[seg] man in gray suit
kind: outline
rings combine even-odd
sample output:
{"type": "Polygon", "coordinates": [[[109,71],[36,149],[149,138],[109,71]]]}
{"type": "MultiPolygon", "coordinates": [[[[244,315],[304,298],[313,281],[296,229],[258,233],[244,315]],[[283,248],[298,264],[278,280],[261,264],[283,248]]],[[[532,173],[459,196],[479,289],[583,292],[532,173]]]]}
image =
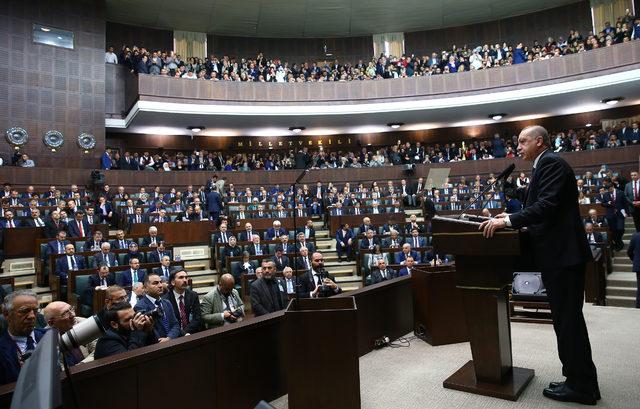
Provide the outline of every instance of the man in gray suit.
{"type": "Polygon", "coordinates": [[[230,274],[223,274],[219,280],[218,286],[204,296],[201,302],[201,310],[203,320],[207,328],[215,327],[229,324],[241,321],[244,316],[244,305],[237,291],[234,287],[235,283],[234,277],[230,274]]]}

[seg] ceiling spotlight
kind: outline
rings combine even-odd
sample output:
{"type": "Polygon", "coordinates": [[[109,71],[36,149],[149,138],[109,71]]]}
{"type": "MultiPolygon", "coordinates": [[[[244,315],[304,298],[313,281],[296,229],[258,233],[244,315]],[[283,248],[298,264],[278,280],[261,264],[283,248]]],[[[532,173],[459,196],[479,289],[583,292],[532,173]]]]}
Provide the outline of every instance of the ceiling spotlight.
{"type": "Polygon", "coordinates": [[[500,120],[506,116],[508,115],[505,113],[494,113],[488,115],[489,117],[490,118],[497,121],[500,120]]]}
{"type": "Polygon", "coordinates": [[[301,126],[293,126],[289,128],[289,130],[295,133],[299,133],[306,129],[305,127],[301,126]]]}
{"type": "Polygon", "coordinates": [[[609,105],[614,105],[621,101],[625,99],[624,97],[615,97],[613,98],[609,98],[601,100],[602,103],[609,105]]]}
{"type": "Polygon", "coordinates": [[[41,30],[45,32],[49,32],[50,30],[50,28],[45,27],[41,27],[41,30]]]}
{"type": "Polygon", "coordinates": [[[388,123],[387,126],[391,127],[393,129],[397,129],[401,127],[405,123],[397,122],[395,123],[388,123]]]}
{"type": "Polygon", "coordinates": [[[203,126],[190,126],[186,128],[195,133],[201,132],[201,131],[205,129],[205,127],[203,126]]]}
{"type": "Polygon", "coordinates": [[[589,127],[593,126],[592,125],[591,123],[588,123],[584,126],[589,127]]]}

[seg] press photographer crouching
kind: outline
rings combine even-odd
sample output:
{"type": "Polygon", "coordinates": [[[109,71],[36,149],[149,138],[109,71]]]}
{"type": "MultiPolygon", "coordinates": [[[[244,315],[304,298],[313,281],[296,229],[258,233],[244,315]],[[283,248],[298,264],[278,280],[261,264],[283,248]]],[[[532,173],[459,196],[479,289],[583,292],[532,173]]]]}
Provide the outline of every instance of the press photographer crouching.
{"type": "Polygon", "coordinates": [[[18,380],[20,369],[33,352],[46,331],[42,329],[35,329],[38,303],[36,294],[30,290],[18,290],[5,297],[2,306],[3,314],[7,322],[7,330],[0,337],[0,386],[18,380]]]}
{"type": "Polygon", "coordinates": [[[95,359],[116,355],[128,351],[159,342],[154,333],[154,318],[152,317],[153,311],[148,315],[142,312],[135,312],[128,302],[117,302],[108,309],[105,315],[105,320],[108,324],[108,328],[104,335],[98,339],[95,351],[95,359]]]}

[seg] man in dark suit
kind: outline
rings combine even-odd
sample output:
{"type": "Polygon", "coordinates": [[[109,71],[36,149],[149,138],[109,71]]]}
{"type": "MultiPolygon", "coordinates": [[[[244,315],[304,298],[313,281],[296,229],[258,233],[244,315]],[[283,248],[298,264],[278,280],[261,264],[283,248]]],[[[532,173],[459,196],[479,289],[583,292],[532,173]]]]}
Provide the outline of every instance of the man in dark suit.
{"type": "Polygon", "coordinates": [[[625,205],[625,201],[623,192],[615,187],[608,178],[605,178],[604,183],[608,190],[604,195],[604,200],[601,204],[606,210],[605,217],[612,233],[612,239],[614,250],[619,251],[625,247],[622,239],[624,232],[625,205]]]}
{"type": "Polygon", "coordinates": [[[300,233],[301,232],[305,234],[305,238],[309,239],[310,238],[315,238],[315,230],[313,226],[313,220],[309,219],[308,219],[304,227],[298,227],[296,232],[300,233]]]}
{"type": "Polygon", "coordinates": [[[65,252],[66,256],[58,258],[56,262],[55,275],[59,276],[61,281],[61,285],[66,285],[69,271],[74,271],[86,268],[85,265],[84,257],[79,257],[75,255],[75,248],[72,243],[65,246],[65,252]]]}
{"type": "Polygon", "coordinates": [[[160,261],[160,266],[155,268],[151,271],[155,274],[159,275],[164,282],[169,283],[170,277],[172,271],[171,264],[171,260],[169,256],[163,256],[160,261]]]}
{"type": "Polygon", "coordinates": [[[267,246],[261,245],[261,240],[259,235],[254,233],[253,237],[252,244],[245,246],[248,251],[250,255],[263,255],[268,254],[268,250],[267,246]]]}
{"type": "Polygon", "coordinates": [[[188,288],[188,274],[182,267],[172,272],[169,279],[170,289],[163,297],[171,303],[175,317],[179,324],[181,336],[192,334],[200,331],[204,328],[198,294],[188,288]]]}
{"type": "Polygon", "coordinates": [[[371,274],[371,283],[374,284],[391,279],[395,278],[399,275],[396,271],[390,268],[387,268],[386,261],[382,258],[377,260],[377,270],[374,270],[371,274]]]}
{"type": "Polygon", "coordinates": [[[348,224],[344,224],[337,230],[336,235],[336,251],[340,262],[345,255],[347,260],[351,260],[353,251],[353,241],[355,238],[354,232],[350,229],[348,224]]]}
{"type": "Polygon", "coordinates": [[[66,233],[67,228],[67,224],[60,219],[60,213],[57,211],[52,211],[50,216],[45,222],[45,236],[51,238],[55,237],[59,231],[65,231],[66,233]]]}
{"type": "Polygon", "coordinates": [[[228,231],[228,229],[227,224],[221,224],[218,232],[214,233],[214,243],[224,243],[224,244],[228,243],[230,235],[231,235],[228,231]]]}
{"type": "Polygon", "coordinates": [[[118,265],[118,260],[116,254],[110,251],[112,246],[107,242],[103,242],[101,245],[101,251],[95,254],[93,258],[93,263],[92,267],[97,268],[100,264],[104,264],[109,267],[113,267],[118,265]]]}
{"type": "Polygon", "coordinates": [[[636,231],[640,231],[640,182],[637,171],[632,171],[630,174],[632,180],[625,185],[624,195],[630,215],[633,217],[634,225],[636,231]]]}
{"type": "Polygon", "coordinates": [[[7,229],[8,228],[15,228],[22,227],[22,223],[18,220],[14,219],[14,215],[13,211],[9,210],[5,211],[5,216],[4,220],[1,221],[0,227],[7,229]]]}
{"type": "Polygon", "coordinates": [[[627,252],[628,257],[632,260],[633,264],[632,267],[632,271],[636,273],[637,283],[636,300],[635,307],[640,309],[640,232],[635,232],[630,240],[629,245],[627,252]]]}
{"type": "Polygon", "coordinates": [[[30,217],[26,218],[24,222],[25,227],[45,227],[45,222],[40,216],[40,210],[36,208],[37,209],[32,209],[30,213],[31,213],[30,217]]]}
{"type": "Polygon", "coordinates": [[[38,310],[38,302],[36,294],[30,290],[17,290],[5,297],[4,304],[3,314],[7,322],[7,329],[0,337],[0,386],[17,381],[20,369],[28,357],[32,354],[40,340],[46,331],[35,327],[38,310]]]}
{"type": "Polygon", "coordinates": [[[311,255],[311,269],[303,275],[300,275],[300,297],[305,298],[322,298],[331,296],[342,292],[342,290],[336,283],[335,278],[324,269],[324,259],[322,253],[316,252],[311,255]]]}
{"type": "Polygon", "coordinates": [[[114,274],[109,272],[109,267],[105,264],[99,264],[97,268],[97,273],[93,274],[89,277],[89,282],[84,292],[83,297],[83,303],[86,305],[93,305],[93,295],[95,290],[99,288],[104,289],[108,287],[116,284],[114,274]]]}
{"type": "Polygon", "coordinates": [[[301,232],[297,234],[297,237],[296,248],[299,249],[302,247],[306,247],[309,251],[311,253],[315,252],[316,250],[314,243],[310,242],[305,239],[304,233],[301,232]]]}
{"type": "Polygon", "coordinates": [[[273,240],[283,235],[288,235],[287,230],[281,227],[281,222],[277,220],[276,219],[273,223],[273,227],[272,227],[267,230],[265,239],[268,240],[273,240]]]}
{"type": "Polygon", "coordinates": [[[98,340],[94,355],[95,359],[98,359],[122,353],[145,346],[154,344],[158,342],[154,332],[155,323],[153,318],[140,313],[136,313],[128,302],[117,302],[106,311],[104,315],[105,326],[107,330],[98,340]]]}
{"type": "Polygon", "coordinates": [[[262,269],[262,277],[257,279],[251,283],[250,298],[251,296],[251,304],[256,317],[284,309],[287,304],[287,297],[286,290],[282,284],[276,278],[275,263],[271,260],[264,263],[262,269]]]}
{"type": "Polygon", "coordinates": [[[372,229],[368,229],[365,234],[365,238],[361,239],[359,244],[359,248],[362,249],[372,249],[377,245],[381,245],[380,240],[379,238],[374,236],[374,232],[372,229]]]}
{"type": "Polygon", "coordinates": [[[252,224],[248,222],[246,223],[245,224],[245,231],[239,233],[238,236],[238,240],[241,241],[245,242],[249,242],[253,240],[253,235],[258,233],[252,229],[252,224]]]}
{"type": "Polygon", "coordinates": [[[275,263],[276,271],[283,271],[284,267],[290,266],[290,262],[288,256],[284,255],[282,247],[278,246],[277,246],[275,250],[275,254],[273,257],[272,261],[275,263]]]}
{"type": "Polygon", "coordinates": [[[138,300],[134,309],[137,312],[141,312],[146,313],[157,309],[160,313],[157,319],[155,320],[154,331],[159,343],[164,342],[180,337],[180,325],[173,310],[171,303],[167,300],[161,298],[163,289],[161,277],[152,273],[145,276],[144,285],[145,295],[138,300]]]}
{"type": "Polygon", "coordinates": [[[402,251],[396,253],[395,258],[395,263],[398,264],[404,265],[408,257],[412,257],[416,264],[422,261],[420,254],[416,251],[414,251],[409,243],[405,243],[402,247],[402,251]]]}
{"type": "Polygon", "coordinates": [[[301,273],[310,269],[311,269],[311,259],[309,254],[310,254],[309,250],[304,247],[299,250],[299,257],[297,257],[295,266],[301,273]]]}
{"type": "Polygon", "coordinates": [[[84,219],[84,215],[85,215],[83,210],[76,210],[74,219],[68,223],[68,230],[70,237],[90,237],[91,233],[91,229],[89,223],[84,219]]]}
{"type": "Polygon", "coordinates": [[[164,242],[161,241],[158,245],[155,251],[152,251],[152,252],[148,254],[148,262],[151,263],[159,263],[162,259],[163,257],[167,256],[171,259],[172,255],[170,251],[166,250],[164,242]]]}
{"type": "Polygon", "coordinates": [[[156,247],[160,245],[163,241],[163,236],[158,234],[158,230],[155,226],[151,226],[148,230],[149,235],[143,238],[142,243],[142,247],[156,247]]]}
{"type": "Polygon", "coordinates": [[[601,244],[603,243],[603,236],[600,232],[594,231],[594,225],[591,223],[587,223],[583,226],[585,226],[585,231],[587,239],[590,245],[601,244]]]}
{"type": "Polygon", "coordinates": [[[64,254],[66,245],[70,243],[66,238],[66,231],[59,231],[56,236],[56,240],[51,241],[47,243],[46,257],[52,254],[64,254]]]}
{"type": "Polygon", "coordinates": [[[133,215],[129,215],[129,223],[132,224],[137,224],[146,222],[147,219],[145,214],[143,212],[143,208],[141,207],[136,207],[133,215]]]}
{"type": "Polygon", "coordinates": [[[586,264],[592,257],[579,214],[577,186],[574,172],[564,159],[553,153],[548,132],[542,126],[529,126],[521,132],[518,139],[518,152],[525,160],[533,161],[532,179],[521,211],[510,215],[504,213],[482,223],[480,227],[486,237],[492,237],[495,230],[506,227],[519,228],[527,226],[530,237],[531,254],[535,263],[542,273],[542,279],[547,291],[555,330],[558,341],[559,356],[563,366],[563,375],[567,377],[565,382],[553,382],[542,393],[553,400],[576,402],[593,405],[600,396],[596,370],[593,362],[586,324],[582,313],[586,264]]]}
{"type": "Polygon", "coordinates": [[[384,248],[394,248],[398,249],[402,247],[405,242],[403,237],[399,236],[399,235],[397,230],[391,230],[390,237],[389,237],[384,240],[383,241],[381,246],[384,248]]]}
{"type": "Polygon", "coordinates": [[[131,242],[131,240],[125,238],[125,234],[123,230],[118,230],[116,233],[116,239],[112,240],[111,243],[111,247],[114,249],[128,249],[131,242]]]}
{"type": "Polygon", "coordinates": [[[93,233],[93,236],[86,241],[85,242],[82,251],[86,251],[87,252],[92,251],[96,251],[100,250],[103,243],[104,243],[102,231],[98,230],[93,233]]]}
{"type": "Polygon", "coordinates": [[[224,206],[220,195],[217,190],[217,187],[214,185],[211,190],[206,196],[206,204],[210,219],[216,222],[218,221],[221,212],[224,206]]]}
{"type": "Polygon", "coordinates": [[[144,282],[144,279],[147,273],[145,269],[139,269],[140,263],[138,258],[131,258],[129,261],[130,268],[122,273],[119,277],[117,284],[122,287],[130,287],[134,284],[144,282]]]}

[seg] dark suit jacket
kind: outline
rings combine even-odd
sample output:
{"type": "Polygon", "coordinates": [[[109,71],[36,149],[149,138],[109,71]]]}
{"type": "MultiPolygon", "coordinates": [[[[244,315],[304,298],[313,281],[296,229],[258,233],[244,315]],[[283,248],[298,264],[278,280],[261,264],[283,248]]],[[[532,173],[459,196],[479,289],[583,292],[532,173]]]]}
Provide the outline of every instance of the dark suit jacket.
{"type": "Polygon", "coordinates": [[[251,288],[250,293],[251,303],[255,316],[260,316],[286,308],[287,302],[286,288],[282,284],[282,283],[274,279],[274,284],[277,295],[279,297],[279,304],[274,302],[271,295],[269,287],[264,278],[260,278],[251,283],[251,288]]]}
{"type": "MultiPolygon", "coordinates": [[[[55,275],[59,276],[63,285],[67,283],[67,279],[69,268],[67,260],[68,260],[66,256],[57,259],[56,264],[55,275]]],[[[76,255],[74,255],[77,265],[77,269],[85,269],[85,264],[84,257],[80,257],[76,255]]]]}
{"type": "Polygon", "coordinates": [[[565,267],[586,263],[592,258],[580,216],[577,199],[578,195],[574,172],[564,159],[548,150],[539,159],[526,195],[523,211],[509,215],[513,229],[527,226],[531,241],[530,245],[534,261],[542,271],[556,271],[565,267]]]}
{"type": "MultiPolygon", "coordinates": [[[[143,238],[141,246],[144,247],[150,247],[151,241],[151,237],[149,236],[143,238]]],[[[156,244],[158,244],[162,241],[164,241],[163,236],[159,234],[156,237],[156,244]]]]}
{"type": "MultiPolygon", "coordinates": [[[[366,249],[370,248],[369,239],[365,237],[360,240],[359,248],[362,249],[366,249]]],[[[376,245],[381,245],[380,239],[379,238],[374,236],[371,240],[373,244],[372,243],[371,248],[376,245]]]]}
{"type": "MultiPolygon", "coordinates": [[[[38,227],[36,224],[35,219],[34,219],[30,217],[26,218],[22,224],[22,226],[27,227],[38,227]]],[[[40,218],[40,219],[45,225],[45,222],[43,218],[40,218]]]]}
{"type": "Polygon", "coordinates": [[[110,242],[112,250],[113,249],[128,249],[128,247],[132,240],[124,239],[124,246],[120,246],[120,241],[117,239],[115,239],[110,242]]]}
{"type": "Polygon", "coordinates": [[[97,247],[98,249],[101,245],[101,244],[105,242],[104,240],[100,241],[100,243],[99,244],[95,242],[93,238],[91,238],[86,241],[85,242],[82,251],[93,251],[93,249],[97,247]]]}
{"type": "Polygon", "coordinates": [[[290,266],[290,262],[288,257],[285,255],[281,255],[281,259],[282,263],[278,262],[278,257],[274,255],[272,261],[274,261],[275,265],[277,271],[282,271],[285,267],[290,266]]]}
{"type": "Polygon", "coordinates": [[[146,262],[153,263],[158,263],[160,262],[162,257],[167,256],[171,257],[172,256],[170,251],[166,250],[160,254],[157,250],[154,251],[149,253],[148,256],[148,261],[146,262]]]}
{"type": "MultiPolygon", "coordinates": [[[[117,284],[122,287],[132,287],[132,279],[131,268],[122,272],[118,277],[117,284]]],[[[143,282],[145,277],[147,273],[145,269],[138,269],[138,282],[143,282]]]]}
{"type": "MultiPolygon", "coordinates": [[[[101,285],[101,281],[98,274],[94,274],[89,277],[89,283],[85,289],[82,300],[85,305],[93,305],[93,295],[96,287],[101,285]]],[[[111,286],[116,284],[114,274],[109,273],[106,279],[107,281],[107,286],[111,286]]]]}
{"type": "MultiPolygon", "coordinates": [[[[193,290],[186,289],[184,296],[185,311],[188,319],[188,324],[185,328],[181,328],[180,331],[181,336],[183,336],[187,333],[192,334],[202,330],[203,326],[203,322],[198,295],[193,290]]],[[[180,327],[181,327],[180,312],[179,307],[176,301],[173,291],[169,289],[169,292],[164,295],[163,298],[170,302],[173,308],[173,312],[180,327]]]]}
{"type": "MultiPolygon", "coordinates": [[[[396,264],[400,264],[406,260],[405,252],[401,251],[395,254],[395,262],[396,264]]],[[[411,250],[409,254],[413,257],[415,262],[419,263],[422,261],[419,253],[413,250],[411,250]]]]}
{"type": "Polygon", "coordinates": [[[633,235],[629,243],[629,246],[627,252],[628,257],[632,260],[633,264],[632,269],[633,272],[640,272],[640,233],[636,231],[633,235]]]}
{"type": "MultiPolygon", "coordinates": [[[[249,244],[251,245],[247,245],[246,248],[250,255],[256,255],[256,248],[255,244],[249,244]]],[[[264,255],[268,254],[268,250],[267,246],[261,245],[259,245],[259,246],[262,251],[262,255],[264,255]]]]}
{"type": "MultiPolygon", "coordinates": [[[[69,222],[67,228],[70,237],[80,237],[80,231],[79,229],[77,220],[74,219],[69,222]]],[[[91,229],[89,223],[83,219],[82,224],[84,235],[84,237],[91,237],[92,234],[91,229]]]]}
{"type": "Polygon", "coordinates": [[[51,219],[45,221],[45,236],[50,238],[54,238],[60,230],[61,231],[67,231],[67,224],[60,220],[57,226],[56,225],[51,219]]]}
{"type": "MultiPolygon", "coordinates": [[[[161,319],[155,320],[154,331],[157,338],[168,337],[172,339],[180,337],[180,326],[179,321],[177,321],[171,304],[167,299],[160,299],[168,324],[168,331],[165,331],[161,319]]],[[[139,298],[134,309],[136,311],[146,312],[154,310],[157,306],[146,296],[139,298]]]]}
{"type": "MultiPolygon", "coordinates": [[[[57,239],[52,241],[48,242],[47,246],[46,255],[48,256],[52,254],[57,254],[58,252],[58,243],[57,239]]],[[[70,242],[66,240],[65,239],[62,243],[62,251],[64,254],[64,247],[68,244],[70,244],[70,242]]]]}
{"type": "Polygon", "coordinates": [[[394,278],[398,277],[398,273],[394,270],[390,268],[387,268],[386,271],[387,277],[385,278],[384,279],[379,269],[375,269],[371,274],[371,283],[374,284],[394,278]]]}
{"type": "MultiPolygon", "coordinates": [[[[315,229],[313,228],[311,228],[309,232],[309,238],[314,238],[315,236],[315,229]]],[[[305,227],[300,227],[298,228],[297,229],[297,233],[305,233],[305,227]]]]}
{"type": "Polygon", "coordinates": [[[219,193],[215,192],[211,191],[213,192],[208,193],[206,197],[206,201],[207,211],[210,213],[220,213],[223,207],[221,197],[219,193]]]}
{"type": "MultiPolygon", "coordinates": [[[[0,337],[0,385],[3,385],[17,381],[21,367],[18,358],[18,350],[16,344],[10,336],[7,330],[0,337]]],[[[37,344],[43,336],[46,330],[36,328],[34,331],[34,336],[37,344]]]]}
{"type": "MultiPolygon", "coordinates": [[[[275,238],[276,234],[275,228],[271,227],[267,230],[265,239],[268,240],[272,240],[275,238]]],[[[278,236],[285,235],[287,234],[287,232],[284,228],[280,227],[277,233],[278,236]]]]}
{"type": "Polygon", "coordinates": [[[114,355],[157,343],[157,338],[154,333],[154,330],[148,333],[141,331],[132,331],[126,339],[121,337],[119,334],[110,329],[108,329],[104,335],[98,339],[94,355],[94,359],[98,359],[114,355]]]}
{"type": "MultiPolygon", "coordinates": [[[[312,271],[311,269],[303,274],[300,274],[300,298],[310,298],[310,293],[314,291],[316,287],[315,282],[312,271]]],[[[337,294],[341,293],[342,290],[339,286],[337,292],[334,291],[320,292],[320,297],[326,297],[337,294]]],[[[328,273],[326,273],[324,277],[328,278],[337,284],[335,277],[328,273]]]]}
{"type": "MultiPolygon", "coordinates": [[[[118,260],[116,254],[112,252],[109,252],[106,256],[106,257],[108,261],[108,265],[112,267],[118,265],[118,260]]],[[[99,252],[94,255],[93,260],[93,265],[90,267],[96,267],[102,263],[105,262],[104,257],[102,252],[99,252]]]]}
{"type": "MultiPolygon", "coordinates": [[[[23,226],[22,222],[18,219],[14,218],[13,221],[15,228],[23,227],[23,226]]],[[[0,227],[5,228],[7,228],[8,223],[7,220],[2,220],[0,223],[0,227]]]]}
{"type": "Polygon", "coordinates": [[[616,196],[614,201],[612,195],[609,191],[604,194],[602,206],[606,208],[606,212],[605,216],[608,220],[608,224],[613,228],[621,230],[624,229],[624,216],[621,211],[625,209],[625,201],[623,192],[620,190],[616,190],[616,196]]]}
{"type": "MultiPolygon", "coordinates": [[[[238,232],[238,237],[237,237],[239,241],[252,241],[252,237],[249,237],[249,235],[246,230],[239,233],[238,232]]],[[[254,235],[259,234],[256,230],[252,230],[250,235],[254,235]]]]}

